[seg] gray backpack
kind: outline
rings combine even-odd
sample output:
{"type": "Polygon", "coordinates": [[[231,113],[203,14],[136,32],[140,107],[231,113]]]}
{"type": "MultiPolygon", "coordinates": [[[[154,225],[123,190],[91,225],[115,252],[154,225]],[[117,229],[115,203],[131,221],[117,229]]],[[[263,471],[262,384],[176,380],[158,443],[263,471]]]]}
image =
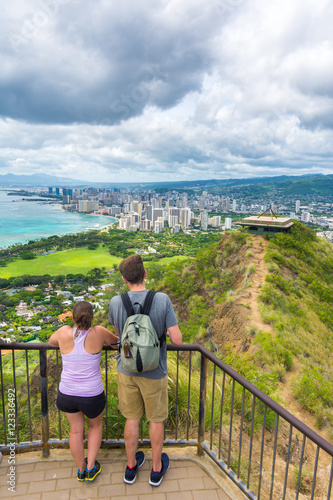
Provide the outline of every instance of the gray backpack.
{"type": "Polygon", "coordinates": [[[160,359],[160,347],[165,338],[165,334],[160,340],[150,319],[149,314],[153,298],[156,292],[154,291],[148,291],[143,306],[137,302],[135,304],[139,305],[140,312],[135,314],[132,304],[127,293],[122,294],[121,297],[123,304],[128,316],[122,332],[120,346],[121,365],[124,370],[131,373],[139,373],[152,370],[158,367],[160,359]]]}

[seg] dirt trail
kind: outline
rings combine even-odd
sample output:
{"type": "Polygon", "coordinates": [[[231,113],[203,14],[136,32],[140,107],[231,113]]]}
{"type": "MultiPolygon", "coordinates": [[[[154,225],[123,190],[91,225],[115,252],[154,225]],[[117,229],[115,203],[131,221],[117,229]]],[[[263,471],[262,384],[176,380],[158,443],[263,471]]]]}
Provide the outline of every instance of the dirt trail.
{"type": "MultiPolygon", "coordinates": [[[[267,247],[269,243],[261,237],[252,235],[252,245],[244,254],[243,261],[246,267],[251,264],[255,265],[255,270],[246,280],[246,287],[243,279],[238,285],[238,292],[232,297],[232,301],[226,301],[220,308],[214,320],[211,325],[214,342],[218,345],[223,352],[226,345],[231,345],[238,353],[248,351],[251,355],[257,351],[258,347],[252,344],[255,334],[259,330],[275,334],[275,328],[264,322],[260,314],[258,303],[259,294],[268,272],[264,258],[267,247]]],[[[301,370],[301,365],[295,357],[291,371],[286,373],[284,379],[280,384],[277,393],[281,399],[283,407],[328,441],[332,441],[325,429],[318,430],[315,419],[309,412],[305,411],[292,395],[291,386],[293,377],[301,370]]]]}
{"type": "Polygon", "coordinates": [[[235,295],[231,297],[231,301],[226,301],[221,307],[211,325],[214,334],[213,339],[223,350],[225,345],[232,344],[233,348],[239,352],[249,349],[251,353],[256,350],[256,347],[251,345],[251,332],[262,330],[274,333],[273,327],[262,320],[259,310],[258,303],[258,298],[261,287],[265,281],[267,270],[264,257],[268,242],[262,238],[258,237],[252,237],[252,246],[245,251],[242,261],[245,267],[252,265],[254,266],[254,272],[247,277],[242,276],[241,280],[237,282],[236,286],[235,295]]]}
{"type": "Polygon", "coordinates": [[[251,314],[251,325],[258,330],[265,330],[274,333],[274,328],[262,320],[259,310],[258,303],[258,298],[261,287],[265,281],[267,270],[264,258],[268,242],[262,238],[256,237],[252,237],[253,245],[248,254],[253,254],[253,256],[246,257],[245,260],[251,262],[255,267],[255,271],[250,277],[250,281],[251,285],[246,289],[247,295],[245,298],[243,294],[238,294],[237,299],[241,299],[241,302],[250,306],[251,314]]]}
{"type": "MultiPolygon", "coordinates": [[[[261,317],[258,298],[268,272],[264,258],[267,247],[269,243],[260,236],[251,236],[252,245],[242,249],[238,255],[238,263],[233,255],[227,263],[228,268],[237,276],[233,292],[227,300],[218,308],[215,318],[210,325],[209,334],[212,346],[224,354],[231,345],[232,350],[241,353],[255,354],[260,348],[254,344],[257,331],[271,332],[272,336],[276,334],[274,327],[266,323],[261,317]],[[246,273],[239,273],[237,269],[241,263],[246,273]],[[249,273],[250,267],[253,272],[249,273]]],[[[279,397],[283,407],[306,425],[330,443],[330,437],[325,429],[318,430],[315,419],[311,414],[304,410],[291,394],[292,381],[302,368],[301,363],[295,357],[292,369],[287,372],[276,393],[279,397]]],[[[282,500],[289,440],[289,424],[280,418],[279,427],[275,474],[274,479],[275,489],[274,498],[282,500]]],[[[309,471],[313,471],[316,446],[311,441],[307,439],[304,454],[304,477],[303,484],[299,499],[309,499],[312,486],[312,477],[309,471]]],[[[321,453],[321,462],[318,470],[316,492],[315,498],[321,500],[327,497],[327,486],[330,475],[331,465],[331,458],[325,453],[321,453]]],[[[301,435],[294,427],[291,448],[291,468],[297,473],[300,461],[302,440],[301,435]]],[[[271,462],[268,460],[264,465],[264,471],[263,475],[264,487],[263,498],[269,498],[271,462]]],[[[259,474],[255,467],[259,465],[260,447],[260,440],[254,440],[253,449],[253,456],[255,457],[254,476],[259,474]]],[[[286,499],[290,500],[295,497],[296,482],[292,474],[288,487],[286,499]]],[[[265,450],[271,448],[273,453],[273,433],[267,431],[265,437],[265,450]]],[[[239,423],[235,417],[234,424],[234,434],[238,439],[239,423]]],[[[249,445],[246,436],[244,442],[244,454],[248,453],[249,445]]],[[[245,425],[243,429],[245,437],[249,432],[245,425]]],[[[225,436],[225,447],[228,447],[228,436],[225,436]]],[[[236,451],[238,444],[235,440],[233,444],[236,451]]]]}

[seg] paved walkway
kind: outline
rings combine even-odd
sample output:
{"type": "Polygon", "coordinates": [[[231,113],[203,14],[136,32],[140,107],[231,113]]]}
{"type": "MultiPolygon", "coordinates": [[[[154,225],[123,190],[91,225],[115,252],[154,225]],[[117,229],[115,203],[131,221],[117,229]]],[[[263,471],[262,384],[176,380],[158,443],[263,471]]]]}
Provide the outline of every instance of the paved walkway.
{"type": "Polygon", "coordinates": [[[219,469],[209,457],[198,458],[195,448],[177,449],[166,449],[170,458],[170,468],[159,487],[151,487],[148,482],[150,470],[152,466],[150,450],[144,449],[146,461],[138,473],[136,482],[132,485],[126,485],[123,481],[126,460],[124,450],[100,450],[98,457],[102,467],[102,472],[92,483],[84,482],[78,482],[76,478],[77,468],[68,450],[51,450],[50,456],[46,459],[41,457],[41,452],[32,452],[17,454],[15,468],[15,492],[7,491],[10,485],[6,485],[9,471],[8,455],[3,455],[0,467],[0,498],[4,500],[16,499],[35,500],[88,500],[92,499],[109,500],[203,500],[243,500],[245,497],[227,477],[219,469]]]}

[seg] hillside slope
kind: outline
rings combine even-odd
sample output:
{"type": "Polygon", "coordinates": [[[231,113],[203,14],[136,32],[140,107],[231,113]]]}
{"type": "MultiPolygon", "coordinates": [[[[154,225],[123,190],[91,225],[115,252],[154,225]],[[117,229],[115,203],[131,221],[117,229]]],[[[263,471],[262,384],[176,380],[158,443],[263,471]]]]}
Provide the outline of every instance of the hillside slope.
{"type": "Polygon", "coordinates": [[[308,425],[328,439],[333,435],[333,397],[331,388],[333,383],[333,368],[330,361],[333,348],[333,246],[318,237],[310,230],[297,222],[291,234],[278,236],[268,241],[261,237],[249,235],[241,231],[226,233],[217,244],[201,250],[195,260],[176,264],[164,274],[163,288],[173,297],[186,342],[202,343],[215,352],[222,359],[308,425]]]}

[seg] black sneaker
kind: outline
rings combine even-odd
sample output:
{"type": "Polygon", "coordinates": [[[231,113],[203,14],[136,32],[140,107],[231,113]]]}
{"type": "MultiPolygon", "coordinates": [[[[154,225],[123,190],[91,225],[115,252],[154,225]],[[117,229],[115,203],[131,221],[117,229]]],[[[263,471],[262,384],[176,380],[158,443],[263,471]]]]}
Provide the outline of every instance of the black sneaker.
{"type": "MultiPolygon", "coordinates": [[[[77,474],[77,480],[80,481],[85,481],[85,470],[84,472],[80,472],[79,468],[77,474]]],[[[85,462],[87,465],[87,458],[85,458],[85,462]]]]}
{"type": "Polygon", "coordinates": [[[132,484],[135,482],[138,469],[144,464],[145,460],[145,456],[143,452],[142,451],[138,451],[137,453],[136,451],[136,459],[137,463],[135,467],[132,470],[127,467],[129,466],[127,466],[125,471],[124,482],[128,484],[132,484]]]}
{"type": "Polygon", "coordinates": [[[80,481],[85,481],[85,476],[86,478],[85,471],[84,472],[80,472],[79,468],[78,470],[77,475],[77,480],[80,481]]]}
{"type": "Polygon", "coordinates": [[[159,486],[161,483],[164,475],[167,471],[169,468],[170,463],[169,462],[169,458],[167,454],[166,453],[162,453],[161,460],[162,464],[162,468],[160,472],[155,472],[152,470],[150,475],[149,484],[153,486],[159,486]]]}
{"type": "Polygon", "coordinates": [[[94,467],[92,470],[87,470],[86,468],[85,475],[85,480],[88,481],[93,481],[96,477],[101,471],[101,467],[98,461],[96,459],[94,467]]]}

